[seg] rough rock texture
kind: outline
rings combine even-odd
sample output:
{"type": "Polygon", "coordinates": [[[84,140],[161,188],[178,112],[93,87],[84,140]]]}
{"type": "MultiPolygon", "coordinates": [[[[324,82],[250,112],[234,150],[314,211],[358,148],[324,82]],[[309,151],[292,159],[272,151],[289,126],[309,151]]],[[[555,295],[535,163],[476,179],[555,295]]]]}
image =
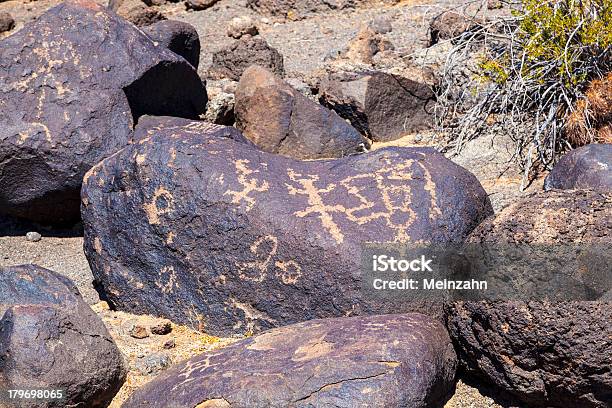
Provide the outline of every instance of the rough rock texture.
{"type": "MultiPolygon", "coordinates": [[[[180,127],[146,123],[136,131],[136,142],[94,167],[85,177],[82,194],[86,255],[110,302],[120,309],[148,313],[197,326],[214,335],[242,333],[323,317],[419,310],[415,302],[389,302],[369,297],[362,291],[361,260],[362,243],[373,241],[461,241],[483,218],[492,213],[488,199],[475,177],[430,148],[389,148],[362,155],[327,161],[298,161],[264,152],[234,140],[237,130],[197,121],[180,127]]],[[[427,303],[419,309],[438,316],[441,308],[427,303]]]]}
{"type": "Polygon", "coordinates": [[[336,112],[342,117],[349,120],[354,127],[372,140],[384,142],[397,139],[408,133],[424,130],[432,125],[431,109],[434,98],[433,90],[427,85],[405,78],[380,72],[370,74],[354,75],[343,78],[337,80],[333,78],[322,82],[319,88],[320,99],[323,104],[336,112]]]}
{"type": "Polygon", "coordinates": [[[0,69],[4,74],[0,76],[0,201],[0,212],[44,223],[72,222],[79,219],[79,194],[82,178],[86,171],[103,158],[127,144],[135,119],[145,113],[174,115],[194,118],[206,109],[206,91],[194,68],[183,59],[163,48],[157,47],[140,31],[105,8],[93,2],[82,1],[64,3],[50,10],[34,22],[0,43],[0,69]],[[64,24],[69,18],[74,24],[64,24]]]}
{"type": "Polygon", "coordinates": [[[544,186],[546,190],[555,189],[591,189],[605,191],[612,191],[612,144],[591,144],[572,151],[563,156],[546,178],[544,186]]]}
{"type": "Polygon", "coordinates": [[[394,46],[379,33],[369,26],[366,26],[359,31],[349,42],[346,49],[341,56],[354,63],[369,64],[373,64],[376,55],[385,51],[393,50],[394,46]]]}
{"type": "Polygon", "coordinates": [[[235,108],[236,126],[254,143],[264,151],[300,159],[307,159],[340,157],[365,151],[370,146],[370,142],[335,113],[310,100],[283,81],[261,67],[253,66],[246,70],[240,81],[235,96],[235,108]]]}
{"type": "Polygon", "coordinates": [[[191,25],[184,22],[172,20],[165,20],[143,28],[143,31],[155,42],[160,46],[164,47],[186,59],[193,67],[198,68],[200,57],[200,41],[199,36],[195,28],[191,25]]]}
{"type": "Polygon", "coordinates": [[[228,24],[227,31],[227,35],[233,38],[238,39],[246,35],[254,36],[258,34],[258,30],[257,26],[254,21],[250,16],[240,16],[232,19],[228,24]]]}
{"type": "Polygon", "coordinates": [[[203,406],[256,408],[273,407],[394,407],[426,408],[440,405],[453,386],[456,358],[448,334],[442,325],[428,317],[418,314],[408,314],[316,320],[269,331],[256,337],[252,337],[215,352],[202,354],[171,369],[135,393],[125,404],[125,408],[182,406],[187,407],[203,406]]]}
{"type": "Polygon", "coordinates": [[[6,12],[0,12],[0,33],[1,33],[12,30],[14,28],[15,24],[15,23],[14,19],[10,13],[6,12]]]}
{"type": "MultiPolygon", "coordinates": [[[[611,348],[612,328],[609,323],[612,318],[612,305],[609,300],[588,302],[470,302],[458,303],[449,309],[448,327],[464,367],[470,374],[494,385],[501,392],[509,393],[533,407],[607,407],[612,398],[611,348]]],[[[512,242],[534,245],[567,243],[586,244],[610,244],[612,233],[612,194],[581,190],[540,193],[508,207],[479,226],[470,237],[470,241],[497,245],[512,242]]]]}
{"type": "Polygon", "coordinates": [[[157,9],[153,7],[149,7],[146,3],[140,0],[110,0],[108,6],[112,10],[120,16],[135,25],[141,27],[147,26],[166,19],[166,17],[157,9]]]}
{"type": "Polygon", "coordinates": [[[216,79],[226,78],[238,81],[246,69],[252,65],[257,65],[268,69],[281,77],[285,74],[282,55],[276,49],[269,46],[265,40],[259,37],[253,37],[246,35],[224,48],[214,53],[212,59],[212,64],[208,72],[209,77],[216,79]]]}
{"type": "Polygon", "coordinates": [[[0,269],[0,365],[0,389],[35,389],[64,390],[65,400],[32,400],[23,403],[22,407],[60,407],[73,406],[106,407],[123,383],[126,373],[122,357],[101,320],[81,298],[72,282],[56,273],[33,265],[28,265],[0,269]]]}

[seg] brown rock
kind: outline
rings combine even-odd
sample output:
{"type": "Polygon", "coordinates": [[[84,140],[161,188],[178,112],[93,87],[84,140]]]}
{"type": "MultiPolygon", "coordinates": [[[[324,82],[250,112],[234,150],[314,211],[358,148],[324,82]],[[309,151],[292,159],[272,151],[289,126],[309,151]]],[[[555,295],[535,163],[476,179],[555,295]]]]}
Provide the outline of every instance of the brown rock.
{"type": "Polygon", "coordinates": [[[244,407],[254,408],[273,407],[399,407],[422,408],[440,406],[453,387],[456,362],[455,354],[444,326],[420,314],[408,314],[316,320],[269,331],[256,337],[248,338],[217,351],[200,355],[170,369],[134,393],[125,404],[124,408],[181,406],[244,407]]]}
{"type": "Polygon", "coordinates": [[[62,399],[24,400],[11,406],[34,408],[81,406],[96,408],[107,407],[125,380],[126,372],[122,356],[113,341],[104,324],[82,299],[73,283],[63,276],[35,265],[26,265],[0,269],[0,385],[3,390],[3,402],[8,389],[32,389],[63,390],[62,399]]]}
{"type": "Polygon", "coordinates": [[[235,17],[228,23],[227,35],[233,38],[238,39],[246,35],[254,36],[258,34],[258,29],[255,23],[251,17],[247,16],[243,16],[239,17],[235,17]]]}
{"type": "Polygon", "coordinates": [[[340,116],[350,121],[353,126],[363,134],[374,141],[391,141],[410,133],[430,128],[433,122],[431,109],[434,101],[434,94],[430,86],[405,78],[380,72],[368,73],[370,74],[353,75],[343,79],[336,79],[332,78],[322,82],[319,87],[319,96],[322,104],[337,112],[340,116]]]}
{"type": "Polygon", "coordinates": [[[208,9],[209,8],[216,4],[219,0],[186,0],[185,4],[187,9],[196,11],[208,9]]]}
{"type": "Polygon", "coordinates": [[[134,338],[139,339],[147,338],[149,335],[145,327],[140,325],[134,325],[130,328],[129,333],[129,335],[134,338]]]}
{"type": "MultiPolygon", "coordinates": [[[[598,301],[533,301],[459,302],[449,309],[448,326],[465,370],[473,377],[493,385],[500,393],[508,393],[529,406],[608,407],[612,391],[612,376],[610,371],[612,327],[612,303],[603,297],[598,301]]],[[[535,194],[502,210],[498,215],[480,224],[468,241],[497,247],[511,243],[526,245],[530,248],[541,246],[553,250],[561,245],[572,244],[574,259],[585,259],[578,274],[589,277],[590,269],[602,258],[610,257],[611,252],[590,252],[592,247],[610,248],[612,244],[612,192],[600,193],[584,190],[567,190],[535,194]]],[[[609,271],[607,276],[599,276],[603,285],[610,285],[609,271]]],[[[558,271],[552,268],[548,280],[554,279],[558,271]]]]}
{"type": "Polygon", "coordinates": [[[155,325],[150,327],[150,330],[152,334],[161,335],[165,335],[169,334],[172,330],[172,325],[170,321],[166,319],[162,320],[155,325]]]}
{"type": "Polygon", "coordinates": [[[250,144],[238,142],[241,136],[237,129],[188,120],[151,119],[141,120],[131,145],[94,167],[87,175],[82,194],[86,254],[94,275],[111,304],[118,309],[164,317],[174,322],[190,324],[216,336],[256,331],[315,318],[356,314],[362,315],[419,310],[440,317],[441,305],[435,302],[418,304],[411,299],[395,302],[368,296],[363,289],[365,283],[361,254],[364,242],[461,242],[483,218],[493,213],[486,194],[475,177],[431,148],[389,148],[333,160],[300,161],[260,151],[250,144]]]}
{"type": "Polygon", "coordinates": [[[7,12],[0,12],[0,33],[1,33],[12,30],[15,26],[15,22],[11,14],[7,12]]]}
{"type": "Polygon", "coordinates": [[[451,11],[446,11],[433,18],[430,24],[430,37],[429,46],[432,46],[441,41],[450,40],[461,35],[465,32],[479,26],[478,22],[458,13],[451,11]]]}
{"type": "Polygon", "coordinates": [[[340,157],[365,151],[371,143],[335,113],[310,100],[264,68],[252,66],[243,74],[236,92],[236,103],[235,107],[236,127],[257,146],[265,151],[299,159],[306,159],[340,157]]]}
{"type": "Polygon", "coordinates": [[[175,347],[176,347],[176,343],[174,339],[170,339],[166,341],[165,341],[163,345],[163,348],[166,349],[171,349],[175,347]]]}
{"type": "Polygon", "coordinates": [[[258,37],[252,37],[247,35],[234,42],[229,46],[214,53],[212,59],[212,64],[209,70],[209,78],[218,79],[226,78],[238,81],[245,70],[252,65],[257,65],[265,68],[282,77],[285,73],[282,55],[275,49],[269,46],[267,42],[263,39],[258,37]]]}
{"type": "Polygon", "coordinates": [[[153,7],[150,7],[141,0],[109,0],[108,7],[126,20],[139,27],[147,26],[166,19],[166,18],[160,11],[153,7]]]}
{"type": "Polygon", "coordinates": [[[355,38],[354,38],[349,42],[347,51],[344,56],[346,58],[353,62],[368,64],[373,64],[374,60],[373,61],[374,56],[383,51],[393,50],[394,46],[380,34],[376,33],[371,27],[366,26],[359,31],[355,38]]]}

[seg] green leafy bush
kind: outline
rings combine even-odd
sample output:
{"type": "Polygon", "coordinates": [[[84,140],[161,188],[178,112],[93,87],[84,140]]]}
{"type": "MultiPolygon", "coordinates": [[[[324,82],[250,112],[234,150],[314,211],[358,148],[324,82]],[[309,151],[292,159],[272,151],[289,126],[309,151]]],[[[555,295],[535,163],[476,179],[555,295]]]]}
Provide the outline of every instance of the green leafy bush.
{"type": "Polygon", "coordinates": [[[574,140],[568,136],[566,129],[568,119],[576,109],[576,103],[585,98],[585,91],[593,80],[601,79],[612,70],[612,0],[522,0],[514,9],[512,15],[485,23],[480,29],[465,33],[454,40],[455,46],[447,63],[439,97],[439,120],[450,136],[451,145],[460,148],[462,143],[478,135],[495,118],[516,142],[518,158],[527,175],[530,170],[551,166],[559,152],[593,139],[593,135],[574,140]],[[481,84],[476,101],[466,103],[457,87],[466,87],[465,81],[461,82],[457,70],[474,58],[474,54],[480,55],[473,74],[481,84]]]}

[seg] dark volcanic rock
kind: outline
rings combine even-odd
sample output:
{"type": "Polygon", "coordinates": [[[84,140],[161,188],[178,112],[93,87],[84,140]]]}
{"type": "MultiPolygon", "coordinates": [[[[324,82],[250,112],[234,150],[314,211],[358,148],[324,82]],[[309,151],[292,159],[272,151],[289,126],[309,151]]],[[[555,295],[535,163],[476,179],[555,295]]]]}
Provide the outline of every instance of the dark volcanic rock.
{"type": "Polygon", "coordinates": [[[240,81],[235,96],[235,110],[236,125],[249,139],[264,151],[300,159],[307,159],[340,157],[365,151],[370,146],[370,142],[335,113],[310,100],[283,81],[261,67],[253,66],[246,70],[240,81]]]}
{"type": "Polygon", "coordinates": [[[461,241],[482,219],[493,212],[486,194],[474,176],[430,148],[390,148],[336,160],[298,161],[256,150],[253,146],[231,140],[236,129],[199,122],[177,126],[163,126],[163,121],[148,122],[136,130],[136,142],[93,168],[85,177],[82,194],[86,255],[110,302],[120,309],[151,314],[205,329],[212,334],[232,334],[284,325],[314,318],[420,310],[439,316],[440,305],[415,305],[413,301],[393,302],[369,298],[362,289],[361,255],[363,242],[414,241],[461,241]]]}
{"type": "Polygon", "coordinates": [[[15,22],[12,16],[12,15],[7,12],[0,12],[0,33],[1,33],[12,30],[15,26],[15,22]]]}
{"type": "Polygon", "coordinates": [[[92,2],[81,1],[65,3],[50,10],[34,22],[0,43],[0,90],[0,182],[0,212],[44,223],[72,222],[79,219],[79,193],[83,175],[90,167],[128,143],[134,120],[143,114],[164,114],[194,118],[204,111],[207,99],[205,89],[194,68],[182,58],[163,48],[157,47],[140,31],[105,8],[92,2]]]}
{"type": "Polygon", "coordinates": [[[58,400],[30,400],[19,407],[61,407],[72,406],[107,407],[127,376],[122,357],[102,322],[82,299],[73,283],[59,274],[33,265],[0,268],[0,368],[0,387],[3,393],[8,389],[34,389],[63,390],[65,398],[58,400]]]}
{"type": "Polygon", "coordinates": [[[200,54],[200,41],[199,36],[195,28],[191,25],[184,22],[172,20],[166,20],[148,26],[143,28],[143,31],[155,42],[160,46],[164,47],[186,59],[191,65],[197,68],[199,64],[200,54]]]}
{"type": "MultiPolygon", "coordinates": [[[[448,327],[459,354],[460,360],[469,374],[494,385],[501,392],[509,393],[532,407],[607,407],[612,398],[612,349],[609,342],[612,337],[612,305],[609,301],[571,301],[557,302],[545,301],[458,302],[449,310],[448,327]]],[[[479,226],[470,237],[470,241],[498,246],[510,242],[534,245],[582,244],[612,244],[612,194],[581,190],[539,193],[505,209],[479,226]]]]}
{"type": "Polygon", "coordinates": [[[544,184],[545,190],[556,189],[591,189],[605,191],[612,191],[612,144],[592,144],[578,148],[568,153],[560,159],[546,179],[544,184]]]}
{"type": "Polygon", "coordinates": [[[334,110],[342,117],[349,120],[353,126],[363,134],[375,141],[389,141],[394,140],[408,133],[428,129],[432,123],[431,105],[434,99],[434,95],[430,86],[405,78],[380,72],[369,74],[364,74],[342,80],[336,80],[332,79],[322,82],[319,89],[320,99],[323,104],[334,110]]]}
{"type": "Polygon", "coordinates": [[[446,395],[452,390],[456,363],[456,357],[446,330],[440,323],[420,314],[408,314],[316,320],[272,330],[258,336],[249,338],[217,351],[200,355],[172,368],[138,391],[125,403],[124,408],[181,406],[186,407],[204,406],[257,408],[270,407],[398,407],[422,408],[441,406],[446,395]]]}
{"type": "Polygon", "coordinates": [[[228,78],[237,81],[246,69],[252,65],[257,65],[267,69],[282,77],[285,73],[282,55],[276,49],[269,46],[265,40],[259,37],[253,37],[246,35],[231,44],[227,47],[218,51],[213,54],[211,67],[209,70],[209,76],[214,79],[228,78]]]}
{"type": "Polygon", "coordinates": [[[160,11],[155,8],[151,7],[141,0],[110,0],[108,6],[112,10],[120,16],[138,27],[142,27],[153,24],[157,22],[165,20],[166,18],[160,11]]]}

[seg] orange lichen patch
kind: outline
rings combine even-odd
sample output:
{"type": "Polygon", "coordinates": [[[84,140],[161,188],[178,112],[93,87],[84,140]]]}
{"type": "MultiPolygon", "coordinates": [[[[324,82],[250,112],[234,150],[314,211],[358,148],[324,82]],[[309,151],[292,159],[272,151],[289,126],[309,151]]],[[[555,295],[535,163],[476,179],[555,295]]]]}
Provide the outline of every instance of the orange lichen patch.
{"type": "Polygon", "coordinates": [[[574,147],[582,146],[592,142],[609,143],[612,141],[612,72],[605,77],[605,78],[593,81],[589,86],[585,94],[585,98],[577,102],[575,109],[569,117],[566,130],[568,139],[574,147]]]}

